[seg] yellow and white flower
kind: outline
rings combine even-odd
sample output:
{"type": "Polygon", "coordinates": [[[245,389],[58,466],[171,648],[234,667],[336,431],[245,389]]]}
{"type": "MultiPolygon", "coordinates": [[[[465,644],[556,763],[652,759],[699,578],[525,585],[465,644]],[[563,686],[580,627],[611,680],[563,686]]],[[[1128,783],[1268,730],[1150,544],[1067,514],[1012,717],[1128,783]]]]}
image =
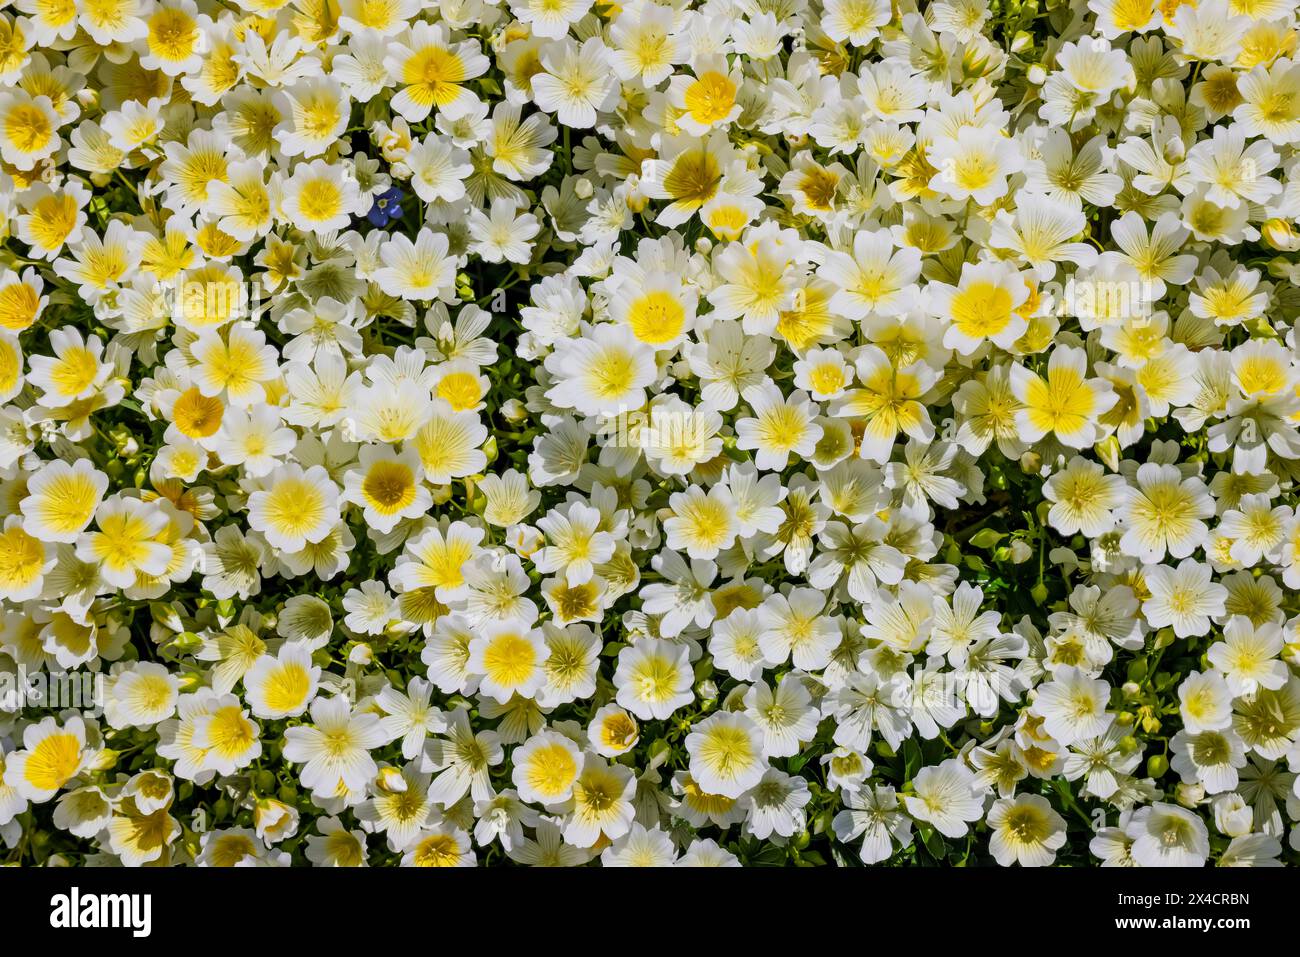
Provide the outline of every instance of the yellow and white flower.
{"type": "Polygon", "coordinates": [[[22,747],[5,755],[3,783],[32,803],[44,803],[53,797],[82,771],[93,754],[88,749],[86,727],[81,717],[73,716],[61,721],[52,716],[46,716],[40,722],[29,724],[22,734],[22,747]]]}
{"type": "Polygon", "coordinates": [[[194,384],[204,396],[227,400],[232,404],[246,408],[268,397],[264,383],[273,379],[278,371],[278,356],[274,346],[267,343],[264,332],[241,324],[229,326],[224,334],[212,329],[204,330],[189,348],[194,361],[191,373],[194,384]]]}
{"type": "Polygon", "coordinates": [[[505,704],[516,694],[527,699],[535,695],[545,679],[543,664],[551,653],[540,630],[527,627],[516,620],[486,624],[481,635],[470,641],[467,669],[480,677],[480,691],[505,704]]]}
{"type": "Polygon", "coordinates": [[[104,361],[104,342],[95,336],[85,337],[74,327],[69,326],[50,332],[49,347],[52,355],[33,355],[29,361],[28,381],[42,391],[40,403],[52,408],[58,408],[89,397],[104,385],[114,368],[104,361]]]}
{"type": "Polygon", "coordinates": [[[366,207],[356,180],[350,169],[342,165],[333,165],[321,159],[314,159],[310,163],[301,162],[294,169],[292,175],[280,183],[280,195],[277,218],[302,231],[319,234],[341,229],[348,224],[350,217],[363,213],[366,207]]]}
{"type": "Polygon", "coordinates": [[[646,402],[646,389],[655,379],[657,372],[654,357],[654,348],[638,339],[631,327],[604,325],[593,327],[590,338],[576,338],[559,344],[557,349],[545,362],[557,383],[546,395],[556,405],[576,409],[586,415],[613,415],[639,410],[646,402]]]}
{"type": "Polygon", "coordinates": [[[943,341],[946,347],[955,349],[963,355],[972,355],[984,342],[990,342],[1004,350],[1010,349],[1029,327],[1028,319],[1019,312],[1029,295],[1029,286],[1015,269],[1004,263],[980,263],[973,265],[963,263],[960,282],[954,287],[941,283],[931,284],[930,289],[934,295],[933,306],[938,314],[950,322],[943,341]]]}
{"type": "Polygon", "coordinates": [[[566,812],[562,835],[566,842],[578,848],[591,847],[603,839],[613,841],[629,831],[635,812],[632,800],[636,787],[636,780],[631,770],[623,765],[606,763],[602,758],[592,755],[584,759],[582,771],[573,785],[573,795],[563,808],[566,812]]]}
{"type": "Polygon", "coordinates": [[[110,726],[117,728],[154,726],[172,716],[176,711],[180,681],[165,665],[154,662],[137,662],[114,676],[107,684],[107,700],[105,704],[105,717],[110,726]]]}
{"type": "Polygon", "coordinates": [[[430,493],[422,481],[422,467],[418,456],[412,449],[399,454],[384,446],[366,446],[361,451],[358,468],[346,472],[342,498],[362,508],[367,525],[381,532],[386,532],[403,519],[415,518],[426,512],[431,502],[430,493]]]}
{"type": "Polygon", "coordinates": [[[29,170],[58,150],[61,145],[59,129],[62,124],[47,95],[33,96],[24,91],[0,91],[0,157],[20,170],[29,170]]]}
{"type": "Polygon", "coordinates": [[[303,784],[315,791],[328,795],[336,793],[340,787],[355,791],[361,789],[375,777],[378,767],[368,752],[383,742],[384,734],[377,715],[370,713],[353,713],[350,702],[343,696],[315,699],[310,706],[312,725],[293,726],[286,731],[283,752],[288,761],[305,764],[300,776],[303,784]]]}
{"type": "Polygon", "coordinates": [[[376,272],[375,279],[387,294],[405,299],[428,301],[447,298],[454,284],[456,265],[455,259],[449,255],[449,246],[446,236],[422,228],[413,243],[402,234],[384,242],[380,250],[381,268],[376,272]]]}
{"type": "Polygon", "coordinates": [[[55,564],[54,547],[25,531],[22,516],[10,515],[4,520],[3,529],[0,533],[0,597],[14,603],[20,603],[39,596],[43,588],[46,575],[55,564]]]}
{"type": "Polygon", "coordinates": [[[279,93],[277,107],[284,119],[275,129],[274,136],[285,156],[300,156],[310,159],[326,152],[346,130],[350,113],[349,97],[337,81],[327,77],[306,77],[279,93]]]}
{"type": "Polygon", "coordinates": [[[420,21],[390,44],[385,64],[391,76],[401,87],[391,107],[412,124],[424,120],[435,107],[442,116],[454,120],[471,113],[480,101],[465,84],[487,71],[489,65],[476,40],[453,41],[446,25],[420,21]]]}
{"type": "Polygon", "coordinates": [[[512,779],[522,800],[551,807],[563,804],[572,797],[574,787],[583,768],[584,754],[572,739],[552,731],[546,731],[531,737],[512,753],[512,779]]]}
{"type": "Polygon", "coordinates": [[[323,466],[316,465],[306,470],[294,463],[276,468],[263,482],[264,487],[250,495],[248,501],[248,520],[250,527],[261,533],[274,548],[295,551],[319,542],[330,534],[338,520],[338,489],[323,466]]]}
{"type": "Polygon", "coordinates": [[[87,459],[81,459],[71,465],[61,460],[49,461],[28,478],[27,493],[20,503],[24,529],[30,535],[42,541],[72,543],[89,524],[94,516],[108,486],[108,477],[87,459]]]}
{"type": "Polygon", "coordinates": [[[256,658],[243,676],[245,699],[254,715],[265,720],[299,716],[304,713],[316,697],[322,668],[313,664],[310,649],[303,642],[285,642],[275,655],[263,654],[256,658]]]}
{"type": "Polygon", "coordinates": [[[166,4],[161,4],[145,17],[147,31],[144,37],[146,51],[140,58],[140,65],[146,69],[156,69],[171,77],[193,71],[201,65],[204,31],[208,17],[198,14],[194,0],[168,0],[166,4]]]}
{"type": "Polygon", "coordinates": [[[1010,381],[1013,394],[1022,407],[1016,413],[1016,423],[1022,437],[1030,441],[1036,441],[1050,433],[1070,448],[1084,448],[1097,441],[1101,431],[1096,419],[1113,407],[1118,399],[1108,380],[1087,378],[1087,358],[1084,350],[1068,346],[1058,346],[1051,353],[1043,376],[1033,373],[1018,363],[1010,368],[1010,381]]]}
{"type": "Polygon", "coordinates": [[[739,95],[743,82],[742,71],[729,65],[725,57],[717,54],[698,57],[692,65],[692,74],[677,74],[670,79],[667,94],[669,102],[677,113],[675,123],[689,135],[704,136],[712,129],[725,127],[737,118],[741,111],[739,95]]]}
{"type": "Polygon", "coordinates": [[[158,539],[168,525],[168,517],[159,507],[138,499],[119,495],[102,501],[94,511],[96,529],[80,533],[77,541],[76,556],[83,562],[98,565],[100,577],[109,584],[123,588],[134,585],[138,575],[157,576],[165,573],[173,557],[172,549],[158,539]]]}
{"type": "Polygon", "coordinates": [[[232,774],[256,760],[263,753],[259,725],[250,719],[248,711],[234,694],[225,694],[212,702],[206,710],[194,717],[190,741],[192,747],[201,751],[204,768],[223,775],[232,774]]]}
{"type": "Polygon", "coordinates": [[[1090,0],[1070,6],[954,0],[709,4],[696,0],[447,0],[247,0],[228,10],[197,0],[15,0],[0,22],[0,529],[0,839],[10,863],[242,866],[719,865],[840,860],[851,848],[865,863],[1293,864],[1300,840],[1287,765],[1300,762],[1300,645],[1292,593],[1300,584],[1300,70],[1293,3],[1283,0],[1090,0]],[[1096,804],[1124,811],[1094,836],[1065,824],[1096,804]]]}
{"type": "Polygon", "coordinates": [[[690,773],[703,792],[738,799],[758,783],[767,767],[761,731],[751,718],[740,712],[718,712],[702,722],[686,737],[686,749],[690,757],[690,773]]]}
{"type": "Polygon", "coordinates": [[[693,700],[692,673],[688,663],[686,647],[658,639],[643,639],[619,652],[618,665],[613,678],[617,703],[642,720],[662,720],[693,700]]]}

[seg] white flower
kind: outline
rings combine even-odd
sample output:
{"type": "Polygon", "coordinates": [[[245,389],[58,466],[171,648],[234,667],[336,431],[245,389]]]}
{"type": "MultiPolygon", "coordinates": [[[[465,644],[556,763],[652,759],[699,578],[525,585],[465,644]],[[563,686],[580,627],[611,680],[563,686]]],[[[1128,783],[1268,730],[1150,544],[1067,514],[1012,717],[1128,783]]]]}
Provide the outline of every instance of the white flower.
{"type": "Polygon", "coordinates": [[[989,811],[988,822],[991,829],[990,851],[1001,866],[1008,866],[1017,862],[1024,866],[1044,866],[1053,863],[1056,853],[1066,842],[1065,821],[1052,807],[1046,798],[1038,795],[1022,794],[1013,799],[996,800],[989,811]]]}
{"type": "Polygon", "coordinates": [[[527,264],[532,256],[532,245],[530,241],[541,230],[537,220],[531,213],[520,214],[511,199],[499,199],[494,201],[487,216],[478,210],[471,211],[468,224],[470,234],[474,241],[472,251],[485,261],[497,263],[504,261],[527,264]]]}
{"type": "Polygon", "coordinates": [[[243,676],[246,698],[254,715],[261,718],[272,719],[301,715],[316,698],[322,668],[313,664],[309,647],[303,642],[285,642],[275,655],[263,654],[256,658],[243,676]]]}
{"type": "Polygon", "coordinates": [[[963,126],[954,138],[937,140],[928,150],[928,160],[939,172],[930,180],[930,188],[956,199],[971,199],[983,205],[989,205],[1008,191],[1007,177],[1021,170],[1023,161],[1015,142],[994,128],[963,126]]]}
{"type": "Polygon", "coordinates": [[[385,742],[385,734],[378,716],[372,713],[354,713],[348,700],[340,696],[315,700],[311,707],[312,726],[297,726],[286,729],[283,753],[287,760],[304,764],[301,774],[303,785],[330,795],[341,783],[352,790],[361,789],[375,777],[378,768],[369,751],[385,742]]]}
{"type": "Polygon", "coordinates": [[[805,393],[798,391],[787,397],[769,380],[766,384],[747,387],[743,394],[754,415],[737,420],[737,448],[757,450],[755,463],[760,470],[783,470],[788,463],[792,454],[808,459],[823,433],[823,427],[816,422],[816,406],[805,393]]]}
{"type": "Polygon", "coordinates": [[[1178,637],[1183,638],[1208,633],[1211,618],[1224,614],[1227,589],[1211,581],[1212,573],[1210,567],[1189,559],[1185,559],[1175,568],[1163,565],[1146,567],[1144,577],[1151,597],[1143,602],[1143,612],[1149,624],[1155,627],[1171,626],[1178,637]]]}
{"type": "Polygon", "coordinates": [[[1100,735],[1109,727],[1115,716],[1106,711],[1111,689],[1104,679],[1091,678],[1078,668],[1066,665],[1056,669],[1051,680],[1039,686],[1032,709],[1042,717],[1045,730],[1062,744],[1069,744],[1100,735]]]}
{"type": "Polygon", "coordinates": [[[906,809],[915,819],[933,825],[938,832],[949,838],[960,838],[967,833],[969,823],[980,819],[983,813],[983,797],[975,781],[973,773],[958,759],[949,759],[936,766],[928,766],[921,769],[912,781],[914,793],[902,796],[906,809]]]}
{"type": "Polygon", "coordinates": [[[691,559],[713,559],[733,542],[737,532],[734,500],[726,486],[718,485],[706,492],[698,486],[692,485],[685,492],[672,494],[669,505],[673,516],[663,521],[668,547],[685,551],[691,559]]]}
{"type": "Polygon", "coordinates": [[[550,652],[539,630],[530,628],[515,620],[484,625],[482,634],[470,641],[467,669],[480,677],[480,690],[505,705],[515,695],[530,698],[538,691],[545,677],[542,667],[550,652]]]}
{"type": "Polygon", "coordinates": [[[1187,809],[1165,803],[1156,803],[1135,810],[1124,830],[1133,843],[1130,852],[1134,860],[1141,866],[1156,867],[1199,867],[1204,865],[1209,854],[1208,832],[1203,822],[1187,809]]]}
{"type": "Polygon", "coordinates": [[[1203,672],[1192,671],[1179,686],[1180,712],[1185,730],[1194,733],[1209,730],[1219,730],[1227,727],[1231,721],[1231,708],[1232,696],[1222,675],[1215,671],[1203,672]]]}
{"type": "Polygon", "coordinates": [[[643,639],[620,651],[613,680],[618,704],[643,720],[662,720],[693,700],[692,675],[686,646],[655,639],[643,639]]]}
{"type": "Polygon", "coordinates": [[[645,388],[655,379],[654,350],[635,338],[630,330],[623,326],[606,325],[593,328],[590,338],[576,338],[560,343],[556,351],[544,363],[558,383],[547,392],[548,398],[559,406],[576,409],[585,415],[611,415],[640,409],[646,402],[645,388]]]}
{"type": "Polygon", "coordinates": [[[446,726],[442,713],[438,708],[431,705],[432,687],[429,683],[419,678],[411,678],[406,695],[390,686],[376,697],[376,702],[387,715],[381,719],[381,726],[389,739],[400,738],[402,742],[402,754],[405,759],[411,760],[421,753],[427,734],[441,732],[446,726]]]}
{"type": "Polygon", "coordinates": [[[1206,654],[1210,663],[1225,676],[1230,690],[1234,696],[1251,694],[1259,688],[1278,690],[1286,684],[1288,673],[1285,663],[1276,659],[1285,646],[1281,627],[1271,622],[1255,627],[1247,617],[1233,614],[1224,628],[1222,641],[1212,644],[1206,654]]]}
{"type": "Polygon", "coordinates": [[[293,551],[301,550],[305,545],[318,543],[330,534],[338,519],[338,490],[323,467],[318,465],[305,470],[296,463],[277,468],[266,477],[263,489],[250,494],[248,503],[250,527],[262,533],[273,547],[293,551]]]}
{"type": "Polygon", "coordinates": [[[569,738],[553,732],[544,732],[532,737],[513,752],[512,759],[513,766],[512,779],[519,791],[520,798],[525,801],[541,803],[549,806],[562,804],[570,799],[583,766],[584,756],[577,744],[569,738]]]}
{"type": "Polygon", "coordinates": [[[592,7],[592,0],[560,0],[560,2],[543,2],[543,0],[511,0],[510,5],[512,12],[520,22],[530,25],[532,31],[536,36],[553,40],[557,40],[565,36],[571,24],[576,23],[592,7]]]}
{"type": "Polygon", "coordinates": [[[388,294],[405,299],[429,301],[449,298],[454,286],[456,262],[449,254],[449,246],[446,236],[421,228],[414,243],[403,234],[398,234],[384,242],[379,253],[382,266],[375,274],[375,280],[388,294]]]}
{"type": "Polygon", "coordinates": [[[760,607],[759,614],[763,630],[759,637],[759,646],[768,665],[778,665],[792,659],[795,667],[808,671],[818,670],[828,665],[831,653],[842,637],[837,624],[829,617],[823,614],[826,604],[825,596],[813,588],[795,588],[787,595],[775,594],[767,598],[760,607]]]}
{"type": "Polygon", "coordinates": [[[1175,558],[1185,558],[1203,543],[1208,528],[1202,520],[1214,514],[1214,506],[1202,482],[1194,477],[1184,477],[1176,466],[1147,462],[1139,467],[1136,474],[1136,488],[1131,488],[1121,514],[1126,526],[1120,545],[1124,552],[1148,562],[1157,562],[1167,554],[1175,558]]]}
{"type": "Polygon", "coordinates": [[[690,758],[690,775],[705,793],[737,798],[758,784],[763,777],[767,764],[763,756],[762,733],[753,720],[742,714],[733,712],[718,712],[696,726],[686,738],[685,746],[690,758]]]}
{"type": "Polygon", "coordinates": [[[598,112],[609,111],[617,100],[618,86],[610,67],[607,49],[599,37],[591,37],[580,45],[566,39],[547,45],[541,59],[543,71],[532,78],[534,101],[540,109],[555,114],[562,125],[575,128],[589,128],[596,125],[598,112]]]}
{"type": "Polygon", "coordinates": [[[901,312],[908,297],[908,289],[913,286],[920,272],[920,253],[914,248],[897,249],[887,229],[874,232],[864,231],[855,234],[851,252],[828,252],[818,271],[819,276],[834,284],[838,290],[828,304],[851,320],[860,320],[870,315],[895,316],[901,312]]]}
{"type": "Polygon", "coordinates": [[[751,833],[760,840],[765,839],[774,834],[788,838],[806,827],[806,817],[803,809],[813,797],[804,778],[788,775],[774,768],[768,768],[746,797],[747,809],[747,825],[751,833]]]}
{"type": "Polygon", "coordinates": [[[676,850],[669,835],[657,827],[647,830],[641,823],[634,823],[629,831],[601,853],[601,864],[605,867],[671,867],[677,862],[676,850]]]}
{"type": "Polygon", "coordinates": [[[811,706],[811,696],[797,672],[790,672],[778,682],[774,690],[759,678],[744,695],[745,712],[763,730],[764,752],[767,758],[789,757],[799,752],[802,743],[811,739],[816,731],[819,717],[816,709],[811,706]]]}

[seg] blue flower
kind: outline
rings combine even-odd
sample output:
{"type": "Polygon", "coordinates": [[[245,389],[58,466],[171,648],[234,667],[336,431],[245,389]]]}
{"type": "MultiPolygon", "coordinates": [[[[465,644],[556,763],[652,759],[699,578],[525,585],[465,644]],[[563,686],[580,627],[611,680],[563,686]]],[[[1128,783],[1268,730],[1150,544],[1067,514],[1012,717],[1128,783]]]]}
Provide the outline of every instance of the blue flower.
{"type": "Polygon", "coordinates": [[[382,228],[401,217],[402,213],[401,201],[404,197],[404,193],[396,187],[392,187],[376,197],[372,206],[366,217],[374,226],[382,228]]]}

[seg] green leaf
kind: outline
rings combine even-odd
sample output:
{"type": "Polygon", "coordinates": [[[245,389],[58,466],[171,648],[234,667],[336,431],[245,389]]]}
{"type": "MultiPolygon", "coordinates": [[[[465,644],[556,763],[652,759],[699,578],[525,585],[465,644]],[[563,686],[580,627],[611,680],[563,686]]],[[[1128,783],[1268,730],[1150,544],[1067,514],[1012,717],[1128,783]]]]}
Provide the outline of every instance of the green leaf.
{"type": "Polygon", "coordinates": [[[937,860],[943,860],[946,854],[947,848],[942,836],[937,830],[931,829],[924,837],[924,845],[929,853],[937,860]]]}
{"type": "Polygon", "coordinates": [[[904,741],[902,753],[904,758],[904,779],[909,782],[922,765],[923,758],[919,744],[913,737],[904,741]]]}
{"type": "Polygon", "coordinates": [[[990,528],[984,528],[971,537],[969,543],[974,547],[982,549],[990,549],[997,545],[1000,540],[1006,537],[1006,533],[990,528]]]}

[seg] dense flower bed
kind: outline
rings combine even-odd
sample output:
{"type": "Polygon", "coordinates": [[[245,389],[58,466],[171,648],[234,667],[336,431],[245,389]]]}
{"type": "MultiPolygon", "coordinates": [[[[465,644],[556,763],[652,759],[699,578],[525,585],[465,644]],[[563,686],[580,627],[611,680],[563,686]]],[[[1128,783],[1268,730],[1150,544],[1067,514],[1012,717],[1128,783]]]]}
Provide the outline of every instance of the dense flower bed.
{"type": "Polygon", "coordinates": [[[10,862],[234,865],[1277,864],[1300,860],[1300,634],[1300,377],[1295,326],[1300,310],[1300,63],[1294,0],[896,0],[439,0],[5,0],[0,28],[0,858],[10,862]]]}

